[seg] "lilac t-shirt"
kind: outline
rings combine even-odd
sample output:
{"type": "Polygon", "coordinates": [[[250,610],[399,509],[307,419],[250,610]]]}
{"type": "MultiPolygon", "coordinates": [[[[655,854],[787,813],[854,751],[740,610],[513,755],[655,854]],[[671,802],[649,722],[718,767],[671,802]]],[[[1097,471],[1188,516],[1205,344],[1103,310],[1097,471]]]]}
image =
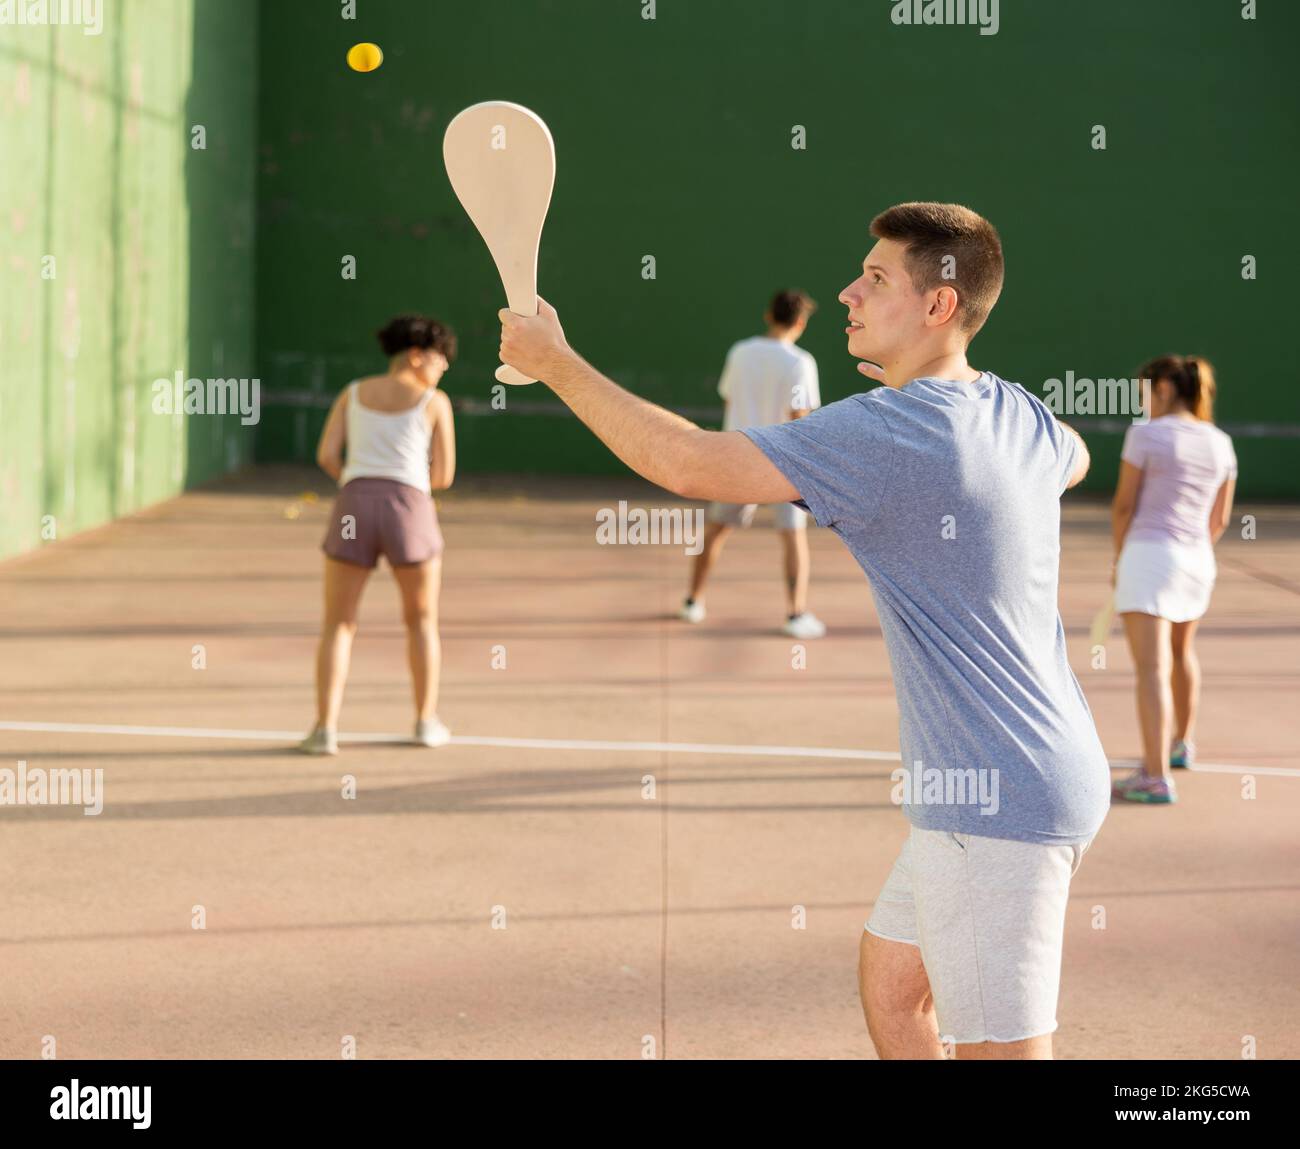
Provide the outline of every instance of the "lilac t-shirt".
{"type": "Polygon", "coordinates": [[[1237,475],[1237,463],[1230,436],[1209,422],[1168,414],[1144,424],[1133,424],[1126,433],[1121,458],[1144,472],[1135,511],[1126,539],[1169,540],[1189,545],[1209,544],[1209,518],[1221,485],[1237,475]]]}

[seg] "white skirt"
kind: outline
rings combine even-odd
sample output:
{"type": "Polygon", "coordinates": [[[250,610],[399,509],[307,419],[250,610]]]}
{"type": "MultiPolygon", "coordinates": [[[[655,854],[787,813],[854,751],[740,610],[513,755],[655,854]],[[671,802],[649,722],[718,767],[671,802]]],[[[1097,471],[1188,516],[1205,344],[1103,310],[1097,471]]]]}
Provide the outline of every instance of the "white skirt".
{"type": "Polygon", "coordinates": [[[1117,564],[1115,592],[1115,611],[1120,614],[1130,612],[1149,614],[1180,623],[1200,619],[1207,610],[1217,573],[1213,549],[1209,546],[1191,546],[1170,540],[1139,539],[1125,542],[1117,564]]]}

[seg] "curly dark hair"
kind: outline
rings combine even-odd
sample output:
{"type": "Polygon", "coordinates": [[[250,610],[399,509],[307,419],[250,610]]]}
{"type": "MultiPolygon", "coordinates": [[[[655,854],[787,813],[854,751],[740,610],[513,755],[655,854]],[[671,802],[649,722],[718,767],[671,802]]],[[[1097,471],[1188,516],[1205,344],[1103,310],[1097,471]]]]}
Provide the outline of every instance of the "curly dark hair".
{"type": "Polygon", "coordinates": [[[455,333],[450,327],[431,317],[417,314],[404,314],[393,318],[375,334],[385,355],[390,358],[410,348],[440,351],[450,364],[455,360],[457,352],[457,341],[455,333]]]}

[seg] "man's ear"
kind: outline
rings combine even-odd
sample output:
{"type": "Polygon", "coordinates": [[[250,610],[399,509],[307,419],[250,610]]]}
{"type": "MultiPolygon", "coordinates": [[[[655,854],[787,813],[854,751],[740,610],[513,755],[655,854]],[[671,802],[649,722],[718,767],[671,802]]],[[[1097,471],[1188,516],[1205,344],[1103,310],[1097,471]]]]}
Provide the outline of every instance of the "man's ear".
{"type": "Polygon", "coordinates": [[[952,287],[945,286],[937,289],[934,300],[928,314],[939,323],[947,322],[955,316],[959,302],[958,295],[952,287]]]}

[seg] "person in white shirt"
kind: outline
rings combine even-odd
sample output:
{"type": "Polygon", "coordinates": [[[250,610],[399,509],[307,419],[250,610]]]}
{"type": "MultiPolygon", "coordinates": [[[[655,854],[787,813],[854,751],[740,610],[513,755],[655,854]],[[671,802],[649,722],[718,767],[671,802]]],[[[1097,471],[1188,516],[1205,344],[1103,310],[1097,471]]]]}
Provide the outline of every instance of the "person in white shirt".
{"type": "MultiPolygon", "coordinates": [[[[797,345],[817,304],[801,290],[778,291],[765,311],[766,334],[739,341],[729,349],[717,390],[726,402],[723,430],[728,431],[779,424],[800,418],[821,405],[816,359],[797,345]]],[[[825,635],[825,626],[806,607],[810,560],[806,535],[807,513],[791,503],[775,504],[775,522],[783,547],[788,611],[782,631],[796,638],[816,638],[825,635]]],[[[708,508],[703,548],[693,565],[690,589],[678,615],[690,623],[703,622],[706,613],[703,598],[704,586],[732,528],[750,526],[758,505],[711,502],[708,508]]]]}
{"type": "Polygon", "coordinates": [[[1195,752],[1193,736],[1202,676],[1193,643],[1199,623],[1207,611],[1217,575],[1214,547],[1230,524],[1238,465],[1231,437],[1212,423],[1216,386],[1212,364],[1198,356],[1165,355],[1147,362],[1138,376],[1151,382],[1148,422],[1127,428],[1111,515],[1116,559],[1113,575],[1115,612],[1123,619],[1134,662],[1143,750],[1142,766],[1114,784],[1114,797],[1133,802],[1167,804],[1177,801],[1177,790],[1169,768],[1191,767],[1195,752]]]}

